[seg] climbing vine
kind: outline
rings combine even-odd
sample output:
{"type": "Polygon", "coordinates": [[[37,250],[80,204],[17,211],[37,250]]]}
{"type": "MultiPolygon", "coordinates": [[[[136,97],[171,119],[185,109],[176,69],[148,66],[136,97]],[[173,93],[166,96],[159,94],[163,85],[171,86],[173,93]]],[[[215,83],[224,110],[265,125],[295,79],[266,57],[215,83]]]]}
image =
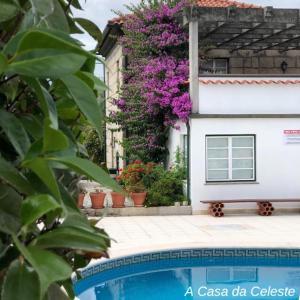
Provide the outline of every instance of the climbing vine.
{"type": "Polygon", "coordinates": [[[187,122],[191,109],[191,103],[188,91],[188,62],[187,58],[188,40],[188,35],[178,20],[178,15],[185,5],[187,5],[187,1],[161,1],[149,0],[146,4],[144,0],[139,6],[130,6],[132,13],[124,18],[123,30],[124,34],[120,41],[123,48],[123,53],[127,58],[128,63],[123,72],[124,83],[121,89],[120,98],[113,101],[119,110],[110,115],[111,122],[117,123],[126,134],[123,144],[127,160],[141,159],[146,162],[150,161],[163,162],[168,152],[166,146],[169,129],[176,126],[177,121],[187,122]]]}

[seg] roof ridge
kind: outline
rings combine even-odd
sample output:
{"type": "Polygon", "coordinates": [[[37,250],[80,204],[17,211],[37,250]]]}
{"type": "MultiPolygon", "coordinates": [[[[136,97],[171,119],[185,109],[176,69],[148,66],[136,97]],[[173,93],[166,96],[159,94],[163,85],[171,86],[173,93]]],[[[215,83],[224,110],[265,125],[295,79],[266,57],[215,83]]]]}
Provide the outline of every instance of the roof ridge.
{"type": "Polygon", "coordinates": [[[234,6],[238,8],[260,8],[260,6],[255,5],[233,0],[196,0],[198,5],[198,6],[205,7],[227,7],[234,6]]]}
{"type": "MultiPolygon", "coordinates": [[[[203,7],[228,7],[247,8],[261,8],[261,6],[258,6],[253,4],[249,4],[242,2],[234,0],[195,0],[195,2],[198,6],[203,7]]],[[[114,18],[108,21],[108,24],[112,25],[116,24],[118,25],[122,25],[128,15],[123,15],[114,18]]]]}

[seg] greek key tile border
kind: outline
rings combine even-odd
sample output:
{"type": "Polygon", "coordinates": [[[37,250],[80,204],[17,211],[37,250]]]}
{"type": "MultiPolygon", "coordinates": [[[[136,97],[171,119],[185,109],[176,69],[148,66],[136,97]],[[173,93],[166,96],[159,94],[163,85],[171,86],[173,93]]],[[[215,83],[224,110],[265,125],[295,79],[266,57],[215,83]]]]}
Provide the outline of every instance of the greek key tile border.
{"type": "MultiPolygon", "coordinates": [[[[213,258],[231,257],[236,258],[276,258],[300,258],[300,249],[265,249],[261,248],[255,249],[227,248],[221,249],[203,248],[205,249],[185,249],[164,251],[156,252],[146,253],[123,257],[121,258],[108,260],[82,270],[81,273],[82,278],[86,278],[92,276],[101,272],[110,270],[130,265],[135,265],[149,262],[176,259],[187,259],[191,258],[196,259],[206,258],[210,257],[213,258]]],[[[72,279],[76,282],[76,278],[72,279]]]]}

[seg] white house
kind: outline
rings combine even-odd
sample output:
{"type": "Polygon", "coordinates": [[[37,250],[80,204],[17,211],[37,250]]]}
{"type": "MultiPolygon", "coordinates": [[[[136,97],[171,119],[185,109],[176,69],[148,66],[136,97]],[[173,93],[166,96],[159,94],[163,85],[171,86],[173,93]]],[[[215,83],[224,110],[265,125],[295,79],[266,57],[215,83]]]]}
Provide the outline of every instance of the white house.
{"type": "MultiPolygon", "coordinates": [[[[196,6],[185,10],[183,18],[184,25],[189,26],[190,42],[190,93],[193,104],[193,112],[187,126],[181,123],[181,129],[171,131],[169,146],[170,152],[174,152],[177,146],[189,148],[189,196],[195,214],[207,212],[208,204],[201,203],[207,201],[239,200],[254,199],[267,202],[273,200],[275,208],[292,209],[300,208],[300,203],[283,201],[300,199],[300,22],[300,10],[292,9],[221,7],[202,7],[196,6]]],[[[224,205],[229,209],[251,210],[256,208],[255,203],[234,203],[224,205]]]]}

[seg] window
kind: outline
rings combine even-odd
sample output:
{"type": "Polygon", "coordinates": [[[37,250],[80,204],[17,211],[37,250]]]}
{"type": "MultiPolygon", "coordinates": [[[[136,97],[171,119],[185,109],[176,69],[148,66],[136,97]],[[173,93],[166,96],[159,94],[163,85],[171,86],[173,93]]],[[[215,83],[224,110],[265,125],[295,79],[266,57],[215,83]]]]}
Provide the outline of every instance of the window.
{"type": "MultiPolygon", "coordinates": [[[[110,81],[109,75],[110,75],[108,71],[106,74],[106,85],[109,87],[110,84],[109,79],[110,81]]],[[[107,99],[108,99],[110,95],[109,94],[109,88],[106,90],[106,95],[107,99]]]]}
{"type": "Polygon", "coordinates": [[[257,282],[258,280],[258,272],[257,268],[253,267],[213,267],[211,268],[207,268],[206,273],[206,280],[208,284],[223,283],[232,283],[253,282],[257,282]]]}
{"type": "Polygon", "coordinates": [[[212,59],[204,59],[201,61],[200,62],[200,74],[224,74],[228,74],[228,59],[220,58],[214,58],[212,59]]]}
{"type": "Polygon", "coordinates": [[[117,60],[116,65],[117,83],[117,91],[119,91],[120,87],[120,64],[119,60],[117,60]]]}
{"type": "Polygon", "coordinates": [[[255,181],[255,137],[252,135],[246,135],[242,136],[206,136],[206,182],[229,181],[255,181]]]}

